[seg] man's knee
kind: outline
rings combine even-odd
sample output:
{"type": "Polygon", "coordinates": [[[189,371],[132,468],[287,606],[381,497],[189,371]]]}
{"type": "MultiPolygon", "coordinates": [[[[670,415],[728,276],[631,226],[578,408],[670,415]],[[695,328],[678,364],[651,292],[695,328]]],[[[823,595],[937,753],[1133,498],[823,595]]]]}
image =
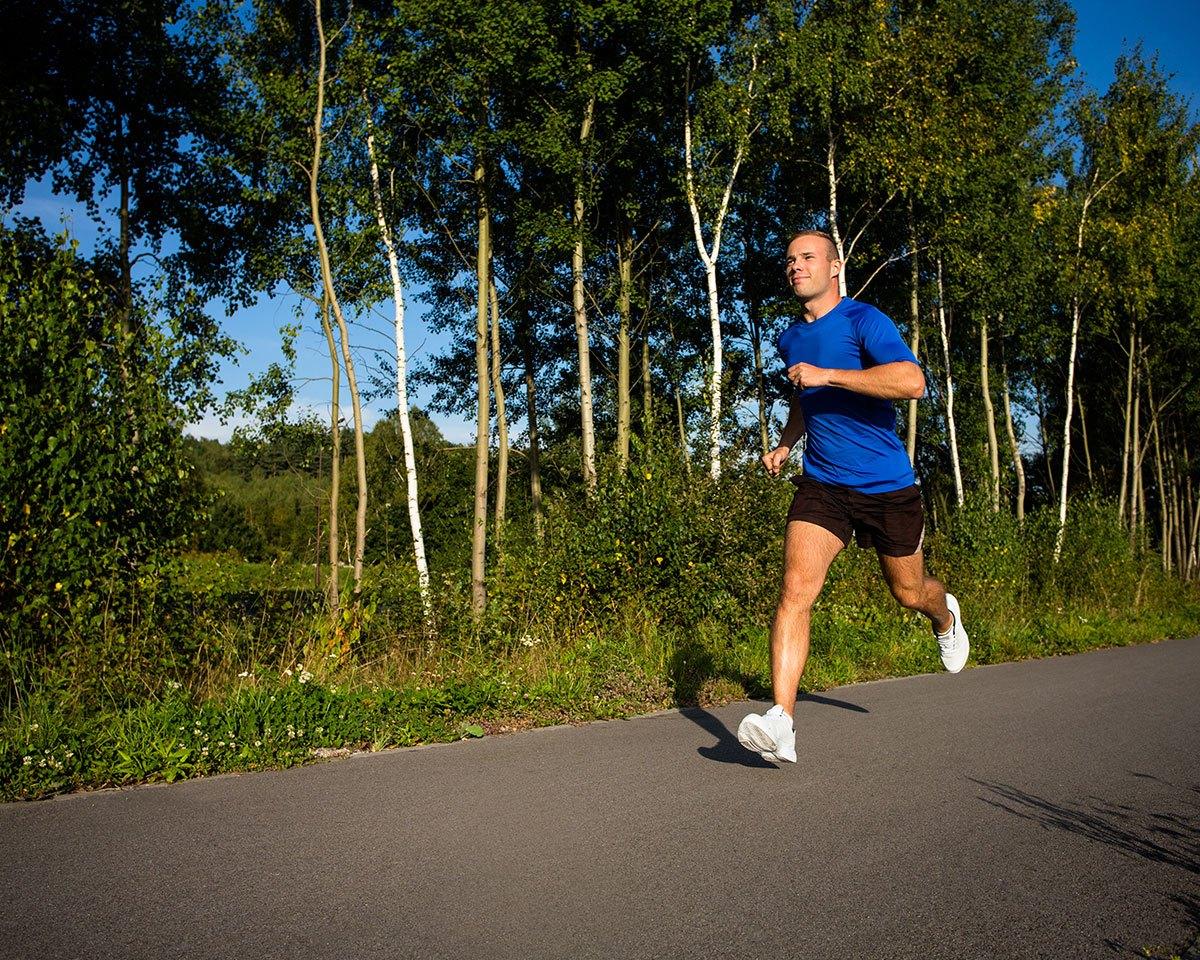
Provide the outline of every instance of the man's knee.
{"type": "Polygon", "coordinates": [[[922,587],[917,585],[892,583],[889,587],[895,599],[902,607],[912,610],[920,609],[924,598],[924,591],[922,587]]]}
{"type": "Polygon", "coordinates": [[[787,575],[784,578],[781,590],[779,606],[792,612],[805,612],[810,611],[822,585],[800,576],[787,575]]]}

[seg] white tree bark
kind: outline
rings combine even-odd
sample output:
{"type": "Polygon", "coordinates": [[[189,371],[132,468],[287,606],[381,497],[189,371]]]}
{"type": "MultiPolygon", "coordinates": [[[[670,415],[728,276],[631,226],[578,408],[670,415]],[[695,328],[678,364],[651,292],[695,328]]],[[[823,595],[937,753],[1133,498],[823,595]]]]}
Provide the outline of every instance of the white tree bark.
{"type": "Polygon", "coordinates": [[[841,268],[838,275],[839,294],[843,297],[847,296],[847,257],[840,232],[838,210],[836,160],[836,143],[831,129],[829,133],[826,158],[829,198],[829,209],[828,213],[830,233],[836,248],[838,258],[841,262],[841,268]]]}
{"type": "Polygon", "coordinates": [[[992,511],[998,514],[1000,507],[1000,476],[998,442],[994,412],[994,407],[990,393],[988,351],[988,325],[986,315],[980,324],[980,369],[981,391],[985,412],[985,418],[990,462],[992,511]]]}
{"type": "Polygon", "coordinates": [[[404,455],[407,505],[420,593],[427,623],[431,621],[433,613],[429,574],[419,508],[417,471],[406,384],[407,366],[404,325],[405,319],[404,293],[393,238],[385,217],[373,133],[368,104],[368,127],[367,142],[376,219],[385,248],[393,293],[397,413],[404,455]]]}
{"type": "MultiPolygon", "coordinates": [[[[746,138],[739,141],[721,202],[713,224],[713,241],[710,249],[706,246],[696,192],[693,170],[692,147],[692,125],[687,91],[685,91],[684,145],[685,149],[685,186],[696,246],[706,273],[713,352],[710,385],[710,432],[709,441],[710,473],[713,479],[718,479],[721,473],[720,438],[721,393],[723,372],[723,352],[718,293],[717,266],[720,250],[721,234],[737,175],[745,155],[746,143],[752,131],[746,131],[746,138]]],[[[752,96],[757,61],[755,57],[747,91],[752,96]]]]}
{"type": "MultiPolygon", "coordinates": [[[[912,216],[912,207],[910,203],[909,211],[911,259],[910,268],[910,323],[911,331],[910,348],[915,358],[920,359],[919,268],[916,228],[912,216]]],[[[907,407],[907,424],[906,451],[911,464],[915,465],[915,455],[917,439],[918,399],[909,399],[907,407]]]]}
{"type": "MultiPolygon", "coordinates": [[[[1025,493],[1026,481],[1023,463],[1016,436],[1012,417],[1010,396],[1006,363],[1002,350],[1002,382],[1005,423],[1017,480],[1016,513],[1018,523],[1023,523],[1025,511],[1025,493]]],[[[1003,337],[1001,343],[1003,348],[1003,337]]]]}
{"type": "Polygon", "coordinates": [[[953,406],[954,393],[948,333],[945,312],[942,263],[940,255],[936,261],[938,296],[938,319],[944,354],[946,391],[946,413],[957,506],[961,507],[964,503],[964,493],[953,406]]]}
{"type": "MultiPolygon", "coordinates": [[[[572,258],[572,272],[573,308],[577,342],[580,384],[582,457],[585,486],[589,494],[595,491],[597,485],[592,387],[590,367],[590,344],[585,301],[584,278],[584,254],[583,243],[584,221],[583,174],[581,169],[576,185],[573,208],[575,239],[572,258]]],[[[595,101],[594,96],[589,99],[581,126],[580,139],[581,148],[585,150],[591,136],[595,101]]]]}

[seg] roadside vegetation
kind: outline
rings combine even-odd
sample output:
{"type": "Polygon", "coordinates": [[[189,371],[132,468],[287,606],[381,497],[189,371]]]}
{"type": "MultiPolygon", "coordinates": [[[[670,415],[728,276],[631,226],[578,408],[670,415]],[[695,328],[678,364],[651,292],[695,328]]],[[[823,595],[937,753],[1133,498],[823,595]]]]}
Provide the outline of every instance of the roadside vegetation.
{"type": "MultiPolygon", "coordinates": [[[[287,765],[339,750],[383,748],[766,694],[767,648],[790,484],[767,479],[756,464],[775,441],[790,393],[774,344],[797,316],[780,258],[794,230],[827,229],[839,251],[845,291],[892,316],[926,372],[927,396],[897,406],[897,424],[925,497],[929,567],[961,597],[977,665],[1200,632],[1200,401],[1194,352],[1200,337],[1200,127],[1151,52],[1124,52],[1102,90],[1084,84],[1071,53],[1075,14],[1062,0],[785,2],[345,0],[46,0],[15,6],[0,135],[0,681],[0,798],[31,798],[82,788],[287,765]],[[238,351],[238,309],[284,293],[298,306],[279,332],[282,357],[230,392],[216,378],[238,351]],[[28,217],[27,191],[48,186],[91,230],[28,217]],[[405,312],[418,304],[438,342],[412,366],[405,312]],[[241,423],[227,443],[184,436],[214,410],[241,423]],[[429,411],[475,421],[472,446],[441,437],[429,411]],[[297,352],[315,347],[327,366],[318,385],[297,375],[297,352]]],[[[870,557],[853,549],[837,561],[815,618],[809,688],[939,669],[928,629],[887,597],[870,557]]]]}

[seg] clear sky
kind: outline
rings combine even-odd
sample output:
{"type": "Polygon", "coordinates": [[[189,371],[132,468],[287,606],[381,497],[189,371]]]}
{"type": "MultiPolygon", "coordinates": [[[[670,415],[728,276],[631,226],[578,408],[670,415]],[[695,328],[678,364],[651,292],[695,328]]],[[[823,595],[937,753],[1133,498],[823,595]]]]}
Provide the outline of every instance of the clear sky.
{"type": "MultiPolygon", "coordinates": [[[[1157,52],[1161,71],[1173,76],[1171,88],[1191,101],[1193,116],[1200,114],[1200,67],[1196,55],[1196,43],[1200,35],[1200,0],[1145,0],[1137,4],[1115,0],[1075,0],[1078,27],[1074,53],[1085,84],[1101,92],[1111,83],[1115,59],[1141,42],[1147,58],[1157,52]]],[[[225,320],[225,330],[243,344],[248,354],[222,368],[219,393],[246,385],[251,374],[282,358],[278,332],[280,325],[294,321],[295,297],[280,297],[264,301],[225,320]]],[[[298,343],[297,392],[299,404],[328,415],[329,362],[323,337],[310,312],[304,316],[304,331],[298,343]]],[[[45,182],[32,185],[18,213],[39,217],[52,232],[66,224],[86,251],[95,241],[97,231],[80,205],[62,201],[45,182]]],[[[356,344],[360,381],[372,366],[376,351],[387,357],[392,351],[392,304],[384,303],[370,316],[364,317],[351,336],[356,344]]],[[[444,347],[446,336],[432,334],[423,323],[424,308],[418,290],[409,290],[406,339],[411,363],[417,365],[444,347]]],[[[435,415],[434,419],[451,442],[471,442],[474,436],[473,423],[435,415]]],[[[234,427],[209,416],[188,431],[200,436],[227,438],[234,427]]],[[[387,397],[370,405],[367,414],[368,426],[395,402],[387,397]]],[[[464,319],[464,334],[473,337],[473,319],[464,319]]],[[[425,397],[418,391],[410,400],[420,406],[425,397]]]]}

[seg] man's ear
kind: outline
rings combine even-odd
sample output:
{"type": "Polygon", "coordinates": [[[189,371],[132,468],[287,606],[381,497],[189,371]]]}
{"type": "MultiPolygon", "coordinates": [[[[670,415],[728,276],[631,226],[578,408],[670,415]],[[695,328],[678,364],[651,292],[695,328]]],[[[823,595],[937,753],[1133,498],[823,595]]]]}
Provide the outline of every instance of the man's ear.
{"type": "Polygon", "coordinates": [[[831,261],[831,278],[839,276],[841,272],[843,264],[840,260],[835,259],[831,261]]]}

